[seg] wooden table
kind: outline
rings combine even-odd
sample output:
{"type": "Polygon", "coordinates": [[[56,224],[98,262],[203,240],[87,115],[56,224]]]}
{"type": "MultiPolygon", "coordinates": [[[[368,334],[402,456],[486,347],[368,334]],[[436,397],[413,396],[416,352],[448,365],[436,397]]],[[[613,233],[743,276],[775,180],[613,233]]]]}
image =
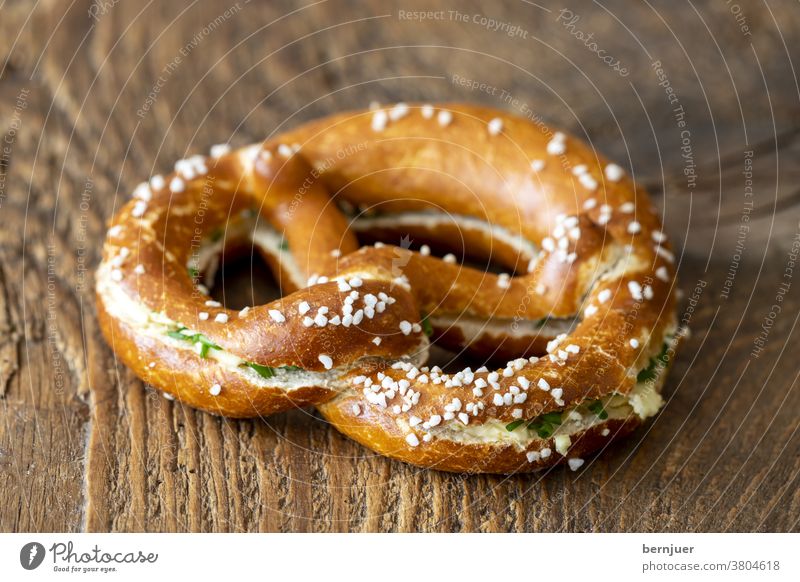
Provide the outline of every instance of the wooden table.
{"type": "Polygon", "coordinates": [[[0,10],[0,117],[4,134],[0,155],[0,531],[798,531],[800,456],[797,326],[800,309],[800,266],[796,263],[800,228],[800,89],[798,85],[800,10],[796,2],[605,3],[569,2],[570,13],[531,2],[390,3],[323,1],[303,7],[284,2],[63,2],[6,2],[0,10]],[[693,331],[665,390],[670,403],[656,420],[576,473],[561,468],[534,476],[464,476],[421,470],[376,456],[338,434],[307,409],[261,421],[229,421],[184,408],[156,395],[119,364],[98,331],[91,286],[107,221],[138,181],[218,142],[248,143],[321,115],[371,102],[469,100],[520,112],[529,109],[582,137],[630,169],[653,194],[680,254],[680,279],[687,296],[681,313],[693,331]],[[414,10],[439,10],[422,21],[414,10]]]}

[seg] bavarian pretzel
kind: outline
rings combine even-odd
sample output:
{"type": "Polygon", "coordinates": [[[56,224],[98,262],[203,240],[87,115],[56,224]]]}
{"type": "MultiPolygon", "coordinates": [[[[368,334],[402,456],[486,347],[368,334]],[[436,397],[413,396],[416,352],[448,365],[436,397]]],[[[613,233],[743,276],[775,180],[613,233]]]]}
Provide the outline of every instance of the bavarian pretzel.
{"type": "Polygon", "coordinates": [[[579,140],[532,121],[487,108],[463,105],[401,105],[344,113],[315,121],[256,145],[234,150],[224,145],[212,147],[211,155],[180,160],[171,174],[143,183],[112,221],[97,274],[98,307],[102,329],[118,357],[144,381],[191,406],[228,417],[254,417],[312,404],[340,431],[377,452],[421,466],[453,471],[506,473],[534,470],[562,462],[577,470],[586,456],[657,413],[663,402],[660,392],[675,336],[674,258],[649,197],[621,170],[579,140]],[[245,245],[261,251],[280,281],[283,297],[268,304],[232,311],[209,297],[207,287],[223,250],[245,245]],[[482,357],[488,366],[449,372],[425,366],[430,340],[482,357]],[[467,260],[491,261],[506,273],[468,266],[467,260]]]}

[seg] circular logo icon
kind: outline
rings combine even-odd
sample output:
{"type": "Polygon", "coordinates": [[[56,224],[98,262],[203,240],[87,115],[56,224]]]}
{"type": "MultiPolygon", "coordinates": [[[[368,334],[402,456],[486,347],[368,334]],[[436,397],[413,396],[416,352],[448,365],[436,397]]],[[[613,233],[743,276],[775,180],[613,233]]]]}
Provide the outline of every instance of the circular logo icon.
{"type": "Polygon", "coordinates": [[[45,557],[45,549],[43,545],[37,542],[30,542],[23,546],[20,552],[20,562],[23,568],[27,570],[33,570],[40,566],[45,557]]]}

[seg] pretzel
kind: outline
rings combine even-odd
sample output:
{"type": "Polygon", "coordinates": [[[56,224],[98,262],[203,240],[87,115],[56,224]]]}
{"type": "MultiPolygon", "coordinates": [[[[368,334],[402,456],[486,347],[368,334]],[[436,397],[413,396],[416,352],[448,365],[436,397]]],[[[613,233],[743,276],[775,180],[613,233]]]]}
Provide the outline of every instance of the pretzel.
{"type": "Polygon", "coordinates": [[[213,146],[211,154],[179,161],[169,176],[155,176],[135,189],[133,198],[112,220],[97,275],[97,302],[102,330],[118,357],[141,379],[190,406],[229,417],[262,416],[311,404],[338,430],[379,453],[420,466],[450,471],[505,473],[535,470],[564,462],[577,471],[587,455],[631,431],[663,406],[660,392],[679,332],[675,318],[674,257],[647,195],[623,171],[577,139],[533,121],[483,107],[463,105],[399,105],[345,113],[314,121],[263,143],[233,150],[228,145],[213,146]],[[207,286],[223,251],[239,246],[260,251],[280,282],[283,297],[265,305],[232,311],[209,297],[207,286]],[[447,372],[425,365],[431,341],[484,358],[488,366],[447,372]],[[497,273],[469,266],[466,260],[491,260],[507,272],[497,273]],[[427,245],[452,253],[438,258],[427,245]]]}

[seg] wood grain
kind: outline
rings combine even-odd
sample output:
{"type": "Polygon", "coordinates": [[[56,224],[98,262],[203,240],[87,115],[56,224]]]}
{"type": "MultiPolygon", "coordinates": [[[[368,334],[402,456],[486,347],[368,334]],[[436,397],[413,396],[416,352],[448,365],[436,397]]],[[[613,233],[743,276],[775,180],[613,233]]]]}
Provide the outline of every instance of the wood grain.
{"type": "Polygon", "coordinates": [[[800,227],[800,90],[793,64],[800,63],[798,10],[796,2],[742,3],[750,35],[744,33],[725,2],[649,3],[575,1],[567,8],[579,18],[571,29],[558,19],[562,7],[522,2],[397,3],[325,1],[307,5],[225,0],[218,2],[21,2],[0,4],[0,121],[0,437],[0,531],[798,531],[800,516],[799,368],[793,354],[800,308],[800,270],[784,277],[800,227]],[[522,102],[554,124],[570,129],[631,169],[660,204],[668,232],[681,252],[680,277],[687,299],[684,311],[693,331],[667,386],[669,404],[659,417],[625,443],[603,453],[578,474],[561,469],[525,477],[463,476],[420,470],[373,455],[333,431],[309,409],[257,421],[230,421],[195,412],[157,396],[118,363],[98,332],[91,289],[106,222],[139,180],[217,142],[244,144],[318,116],[377,100],[474,101],[518,111],[522,102]],[[603,63],[574,31],[583,31],[630,71],[624,78],[603,63]],[[747,151],[753,151],[753,207],[748,208],[743,173],[747,151]],[[688,129],[696,182],[687,180],[681,130],[688,129]],[[442,19],[419,22],[400,15],[419,9],[444,11],[442,19]],[[486,29],[479,16],[521,27],[517,35],[486,29]],[[678,101],[671,104],[652,64],[659,60],[678,101]],[[765,322],[771,324],[762,354],[753,357],[754,342],[765,322]],[[497,92],[465,89],[452,75],[485,83],[497,92]],[[678,128],[675,105],[684,107],[686,128],[678,128]],[[745,213],[749,230],[738,238],[745,213]]]}

